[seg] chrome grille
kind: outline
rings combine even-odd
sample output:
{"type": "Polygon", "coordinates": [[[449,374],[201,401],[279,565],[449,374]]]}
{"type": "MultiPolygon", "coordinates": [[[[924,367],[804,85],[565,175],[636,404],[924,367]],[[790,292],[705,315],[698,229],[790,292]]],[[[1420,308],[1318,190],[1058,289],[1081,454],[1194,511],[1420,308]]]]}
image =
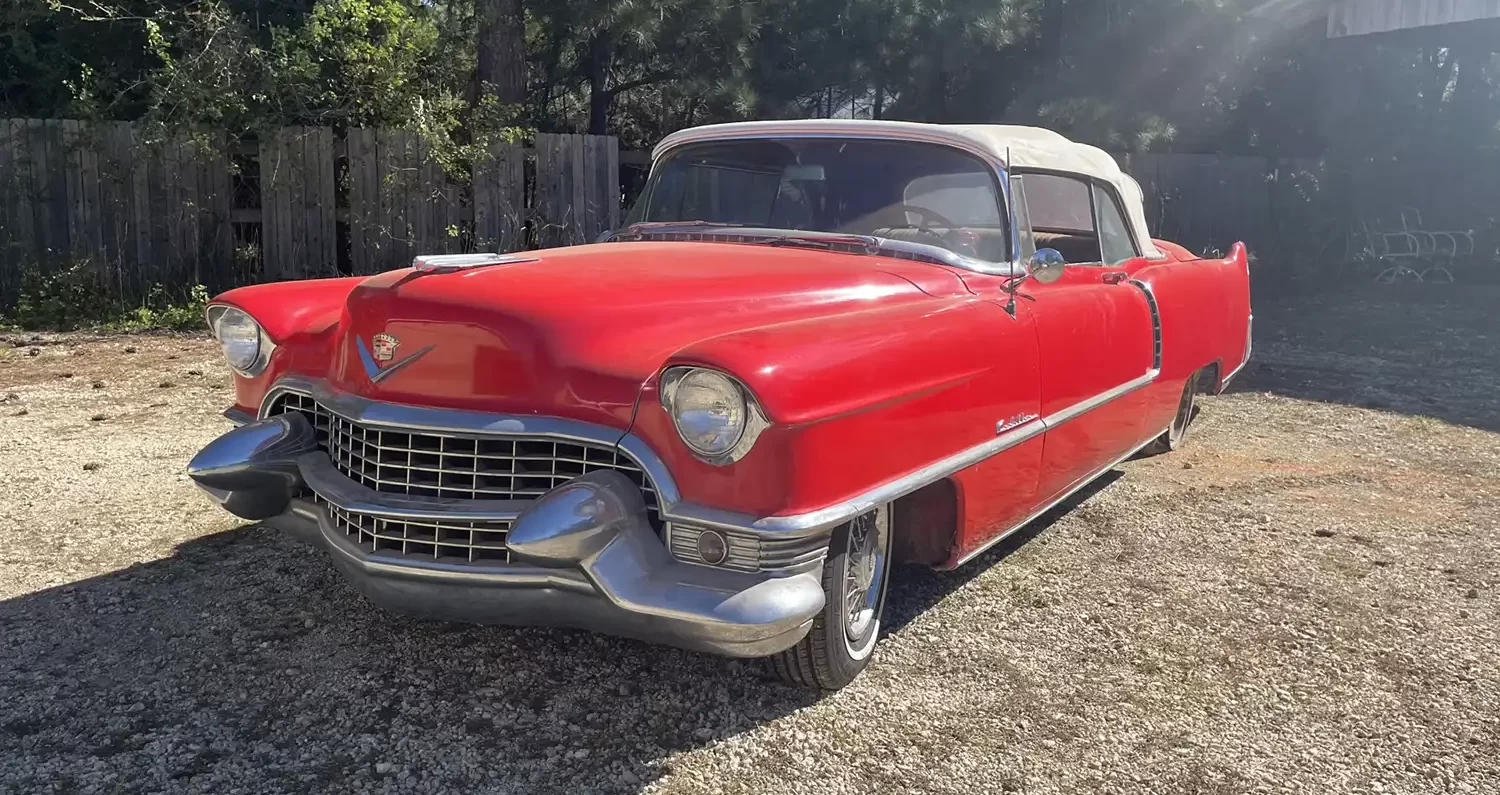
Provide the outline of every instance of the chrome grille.
{"type": "MultiPolygon", "coordinates": [[[[294,411],[304,414],[315,428],[320,449],[327,451],[337,471],[376,492],[429,497],[498,500],[531,500],[582,474],[610,469],[620,472],[639,486],[653,526],[661,529],[657,491],[638,463],[611,444],[530,436],[475,436],[367,426],[332,413],[308,395],[286,392],[277,396],[266,412],[267,416],[294,411]]],[[[408,521],[348,512],[323,502],[335,526],[367,548],[436,558],[476,561],[505,561],[509,522],[408,521]]],[[[306,490],[302,496],[316,497],[306,490]]]]}
{"type": "Polygon", "coordinates": [[[609,468],[621,472],[642,488],[648,507],[656,507],[655,491],[645,484],[644,472],[613,446],[542,438],[480,438],[389,430],[363,426],[336,415],[329,422],[328,447],[335,466],[348,477],[379,492],[431,497],[506,500],[532,500],[580,475],[609,468]]]}
{"type": "Polygon", "coordinates": [[[368,551],[374,552],[387,551],[432,558],[439,561],[480,562],[509,562],[506,540],[511,522],[497,522],[402,520],[349,512],[323,502],[335,527],[368,551]]]}

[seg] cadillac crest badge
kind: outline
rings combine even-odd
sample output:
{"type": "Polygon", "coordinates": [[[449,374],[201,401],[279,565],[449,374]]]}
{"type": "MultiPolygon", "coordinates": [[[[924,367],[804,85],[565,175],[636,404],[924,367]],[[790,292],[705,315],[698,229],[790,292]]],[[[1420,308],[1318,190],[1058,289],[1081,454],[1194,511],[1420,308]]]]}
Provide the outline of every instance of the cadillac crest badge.
{"type": "Polygon", "coordinates": [[[375,360],[382,362],[388,362],[393,358],[400,343],[397,338],[388,334],[383,333],[375,335],[372,339],[372,355],[375,360]]]}

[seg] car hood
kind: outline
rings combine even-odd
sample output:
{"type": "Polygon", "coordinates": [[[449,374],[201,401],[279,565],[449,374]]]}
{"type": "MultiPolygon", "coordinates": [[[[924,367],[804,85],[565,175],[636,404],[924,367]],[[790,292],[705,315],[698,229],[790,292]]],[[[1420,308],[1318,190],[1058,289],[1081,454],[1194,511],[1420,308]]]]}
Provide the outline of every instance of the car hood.
{"type": "MultiPolygon", "coordinates": [[[[517,414],[543,414],[627,428],[642,385],[683,347],[724,335],[817,316],[858,311],[903,302],[935,300],[932,293],[963,290],[957,278],[943,267],[888,258],[739,244],[675,243],[614,243],[517,254],[515,262],[446,274],[417,274],[405,269],[370,277],[351,291],[338,329],[330,377],[340,389],[384,401],[517,414]]],[[[767,350],[765,367],[796,352],[767,350]]]]}

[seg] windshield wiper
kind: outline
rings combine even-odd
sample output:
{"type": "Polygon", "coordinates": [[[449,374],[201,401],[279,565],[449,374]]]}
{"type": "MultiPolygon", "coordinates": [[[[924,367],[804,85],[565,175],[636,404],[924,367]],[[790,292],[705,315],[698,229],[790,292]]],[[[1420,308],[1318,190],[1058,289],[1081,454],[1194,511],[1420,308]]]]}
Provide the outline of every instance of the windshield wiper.
{"type": "Polygon", "coordinates": [[[813,248],[826,250],[838,246],[848,246],[855,247],[858,253],[875,254],[880,251],[882,241],[872,236],[838,233],[799,232],[797,233],[776,235],[762,240],[749,241],[759,244],[777,246],[813,248]]]}
{"type": "Polygon", "coordinates": [[[746,225],[738,223],[714,222],[699,220],[639,222],[630,225],[621,230],[610,230],[601,235],[596,242],[610,242],[617,239],[625,239],[638,238],[645,234],[664,232],[668,233],[693,230],[742,228],[746,225]]]}
{"type": "Polygon", "coordinates": [[[680,233],[688,234],[726,230],[728,235],[743,236],[746,244],[810,248],[826,250],[839,246],[853,248],[853,253],[878,254],[882,247],[882,240],[873,236],[845,233],[753,227],[740,223],[729,223],[693,220],[685,221],[642,222],[633,224],[618,232],[611,232],[600,238],[600,243],[615,240],[638,240],[653,234],[670,235],[680,233]]]}

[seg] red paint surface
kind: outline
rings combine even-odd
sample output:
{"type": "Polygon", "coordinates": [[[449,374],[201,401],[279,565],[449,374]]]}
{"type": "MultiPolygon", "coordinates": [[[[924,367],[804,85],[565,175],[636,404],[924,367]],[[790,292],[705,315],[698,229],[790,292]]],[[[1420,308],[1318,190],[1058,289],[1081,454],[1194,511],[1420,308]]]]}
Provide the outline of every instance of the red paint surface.
{"type": "MultiPolygon", "coordinates": [[[[1000,423],[1047,415],[1144,374],[1152,365],[1151,325],[1142,292],[1128,281],[1108,285],[1100,268],[1069,266],[1063,279],[1051,285],[1027,284],[1012,316],[1000,280],[930,264],[880,257],[716,243],[619,243],[535,252],[536,261],[412,278],[406,269],[376,276],[267,285],[231,291],[215,300],[241,307],[259,319],[278,346],[266,374],[237,380],[237,404],[253,412],[271,383],[289,373],[324,378],[340,389],[383,401],[500,413],[557,416],[634,432],[660,455],[687,501],[764,517],[824,508],[995,438],[1000,423]],[[741,380],[759,400],[772,424],[745,459],[725,468],[706,465],[688,454],[656,397],[656,378],[664,367],[681,363],[719,367],[741,380]],[[397,336],[396,360],[431,345],[421,359],[377,384],[365,375],[355,344],[379,333],[397,336]]],[[[956,474],[961,516],[954,561],[1005,531],[1054,496],[1165,428],[1187,376],[1216,361],[1225,375],[1240,362],[1249,307],[1245,251],[1237,246],[1225,260],[1197,260],[1181,248],[1162,243],[1167,260],[1135,260],[1114,269],[1153,286],[1161,308],[1165,345],[1158,382],[956,474]]]]}

